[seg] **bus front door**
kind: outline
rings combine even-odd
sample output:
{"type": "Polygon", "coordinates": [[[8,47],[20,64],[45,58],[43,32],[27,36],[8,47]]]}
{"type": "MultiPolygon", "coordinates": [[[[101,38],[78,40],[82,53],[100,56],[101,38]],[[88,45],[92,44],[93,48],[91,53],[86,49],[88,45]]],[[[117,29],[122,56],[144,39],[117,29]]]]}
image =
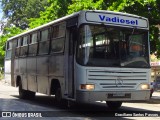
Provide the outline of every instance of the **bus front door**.
{"type": "Polygon", "coordinates": [[[76,32],[75,34],[76,29],[75,31],[76,28],[75,27],[71,27],[70,29],[69,27],[69,40],[68,51],[69,49],[68,54],[68,97],[70,98],[74,98],[75,83],[74,76],[74,60],[75,46],[76,32]]]}

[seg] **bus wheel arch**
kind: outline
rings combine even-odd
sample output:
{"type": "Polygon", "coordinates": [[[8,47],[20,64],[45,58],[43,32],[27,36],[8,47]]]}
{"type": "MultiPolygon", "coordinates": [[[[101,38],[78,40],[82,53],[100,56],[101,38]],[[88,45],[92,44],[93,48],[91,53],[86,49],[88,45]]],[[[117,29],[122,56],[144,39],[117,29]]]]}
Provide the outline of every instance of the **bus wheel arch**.
{"type": "Polygon", "coordinates": [[[20,77],[17,77],[17,85],[19,88],[19,98],[21,99],[25,99],[27,95],[26,89],[25,91],[22,86],[23,86],[22,83],[22,81],[20,77]]]}
{"type": "Polygon", "coordinates": [[[18,87],[19,86],[21,81],[21,77],[19,76],[17,76],[16,79],[16,87],[18,87]]]}
{"type": "Polygon", "coordinates": [[[51,94],[56,96],[55,97],[56,102],[60,103],[62,99],[62,96],[61,87],[60,83],[58,79],[53,79],[51,82],[51,94]]]}
{"type": "Polygon", "coordinates": [[[60,83],[58,79],[52,79],[50,89],[50,93],[51,95],[55,95],[56,91],[56,89],[61,88],[60,83]]]}
{"type": "Polygon", "coordinates": [[[30,91],[28,90],[24,90],[23,87],[22,80],[20,76],[17,76],[16,82],[16,86],[19,87],[18,90],[19,94],[19,98],[22,99],[33,99],[35,96],[35,92],[30,91]]]}

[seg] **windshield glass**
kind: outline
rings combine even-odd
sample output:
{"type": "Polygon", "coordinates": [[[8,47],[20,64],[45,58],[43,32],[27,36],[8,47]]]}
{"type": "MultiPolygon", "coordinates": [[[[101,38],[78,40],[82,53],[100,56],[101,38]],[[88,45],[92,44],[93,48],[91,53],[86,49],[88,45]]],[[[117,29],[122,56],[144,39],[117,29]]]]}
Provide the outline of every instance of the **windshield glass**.
{"type": "Polygon", "coordinates": [[[93,66],[99,66],[118,67],[149,67],[149,63],[148,42],[148,31],[146,30],[142,30],[131,28],[110,27],[106,26],[98,25],[84,25],[80,27],[80,32],[78,44],[77,48],[77,52],[76,59],[77,57],[77,62],[82,65],[93,66]]]}

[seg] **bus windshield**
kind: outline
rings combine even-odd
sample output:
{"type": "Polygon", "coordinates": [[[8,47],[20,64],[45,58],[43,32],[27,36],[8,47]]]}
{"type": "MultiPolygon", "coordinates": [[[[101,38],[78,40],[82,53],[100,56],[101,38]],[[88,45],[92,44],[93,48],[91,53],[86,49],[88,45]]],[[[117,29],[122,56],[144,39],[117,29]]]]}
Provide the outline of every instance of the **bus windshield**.
{"type": "Polygon", "coordinates": [[[93,66],[112,67],[128,67],[145,68],[150,67],[149,63],[148,42],[148,31],[134,28],[133,28],[111,27],[102,25],[83,25],[80,27],[79,34],[79,38],[78,42],[76,58],[77,58],[77,62],[82,65],[89,66],[93,66]]]}

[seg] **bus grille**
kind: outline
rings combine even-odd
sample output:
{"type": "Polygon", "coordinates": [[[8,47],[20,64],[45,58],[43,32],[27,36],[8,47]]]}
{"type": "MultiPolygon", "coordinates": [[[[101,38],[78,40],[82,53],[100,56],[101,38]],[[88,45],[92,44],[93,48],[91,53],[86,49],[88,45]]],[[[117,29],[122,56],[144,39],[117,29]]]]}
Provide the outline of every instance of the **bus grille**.
{"type": "Polygon", "coordinates": [[[147,72],[137,71],[115,71],[111,70],[113,71],[105,70],[87,70],[88,81],[90,81],[98,83],[101,88],[104,89],[135,89],[137,87],[138,83],[142,82],[146,82],[147,78],[147,72]]]}

